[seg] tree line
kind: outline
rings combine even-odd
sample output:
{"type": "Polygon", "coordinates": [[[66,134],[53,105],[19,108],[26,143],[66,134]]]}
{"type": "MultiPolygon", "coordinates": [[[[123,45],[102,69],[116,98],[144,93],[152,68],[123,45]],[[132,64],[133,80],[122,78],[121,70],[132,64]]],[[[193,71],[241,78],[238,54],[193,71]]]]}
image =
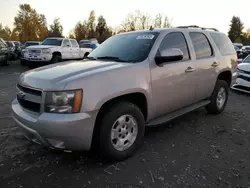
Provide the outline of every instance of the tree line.
{"type": "MultiPolygon", "coordinates": [[[[167,16],[160,13],[156,14],[156,16],[152,18],[148,13],[142,12],[138,10],[132,13],[128,14],[118,28],[113,28],[108,25],[105,18],[101,15],[97,18],[94,10],[92,10],[86,20],[79,21],[69,33],[68,37],[78,39],[76,40],[96,38],[100,44],[101,43],[108,38],[113,35],[118,33],[139,30],[154,28],[165,28],[172,27],[172,20],[167,16]]],[[[41,41],[48,37],[63,37],[63,27],[60,22],[60,18],[55,18],[52,24],[48,26],[46,17],[44,14],[40,14],[33,8],[28,4],[20,4],[17,14],[14,18],[14,26],[12,30],[7,26],[3,26],[0,22],[0,37],[6,40],[11,40],[23,42],[28,41],[41,41]]],[[[232,42],[242,43],[245,45],[250,44],[250,29],[248,29],[243,33],[244,25],[240,18],[236,16],[232,16],[230,27],[228,35],[232,42]]]]}
{"type": "MultiPolygon", "coordinates": [[[[171,21],[168,17],[160,13],[159,13],[153,18],[146,13],[142,12],[138,10],[133,13],[129,13],[121,24],[119,28],[111,28],[107,23],[105,18],[101,15],[97,18],[94,10],[92,10],[86,20],[79,21],[69,33],[68,37],[77,39],[78,40],[95,38],[101,43],[108,38],[113,35],[118,33],[137,30],[142,29],[148,29],[151,27],[155,27],[159,28],[164,27],[172,27],[171,21]]],[[[52,24],[50,25],[47,24],[47,20],[45,15],[39,13],[33,8],[28,4],[20,4],[17,14],[14,18],[14,26],[12,30],[7,26],[3,26],[0,22],[0,37],[6,40],[10,40],[23,42],[28,41],[41,41],[48,37],[63,37],[63,27],[61,23],[59,18],[55,18],[52,24]]]]}

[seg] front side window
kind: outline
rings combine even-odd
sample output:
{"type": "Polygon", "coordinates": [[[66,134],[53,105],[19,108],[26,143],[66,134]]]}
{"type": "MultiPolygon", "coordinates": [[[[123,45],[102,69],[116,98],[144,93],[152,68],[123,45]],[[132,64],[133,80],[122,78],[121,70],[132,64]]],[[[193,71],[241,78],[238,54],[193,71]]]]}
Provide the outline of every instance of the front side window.
{"type": "Polygon", "coordinates": [[[116,35],[111,37],[104,42],[100,45],[92,52],[88,55],[88,57],[98,59],[109,60],[109,59],[126,62],[131,62],[131,63],[144,61],[147,58],[150,51],[159,33],[157,32],[131,32],[133,33],[128,33],[116,35]]]}
{"type": "Polygon", "coordinates": [[[54,39],[48,38],[46,39],[40,44],[43,45],[57,46],[61,46],[62,42],[63,39],[54,39]]]}
{"type": "Polygon", "coordinates": [[[189,51],[185,37],[182,32],[174,32],[166,35],[162,41],[159,48],[159,54],[163,50],[174,48],[180,49],[183,53],[183,60],[189,60],[190,58],[189,51]]]}
{"type": "Polygon", "coordinates": [[[196,59],[198,59],[210,57],[213,55],[213,52],[210,44],[207,38],[203,33],[195,32],[190,32],[189,34],[194,47],[195,52],[196,56],[196,59]]]}
{"type": "Polygon", "coordinates": [[[83,48],[90,48],[90,44],[86,43],[80,43],[80,47],[83,48]]]}
{"type": "Polygon", "coordinates": [[[66,38],[63,42],[63,47],[70,47],[71,45],[69,40],[67,39],[66,38]]]}

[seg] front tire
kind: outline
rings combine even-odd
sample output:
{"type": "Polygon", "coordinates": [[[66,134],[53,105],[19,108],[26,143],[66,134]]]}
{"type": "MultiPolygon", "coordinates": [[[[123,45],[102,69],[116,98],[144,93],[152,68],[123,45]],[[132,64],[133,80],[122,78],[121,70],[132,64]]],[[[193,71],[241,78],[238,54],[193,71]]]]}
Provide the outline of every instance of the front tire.
{"type": "Polygon", "coordinates": [[[51,58],[51,63],[57,63],[62,61],[61,56],[59,55],[53,55],[52,60],[51,58]]]}
{"type": "Polygon", "coordinates": [[[211,103],[210,104],[206,106],[206,111],[210,114],[220,114],[224,109],[226,105],[228,100],[229,88],[229,87],[226,81],[222,80],[217,80],[214,90],[210,98],[211,103]]]}
{"type": "Polygon", "coordinates": [[[142,143],[144,135],[145,129],[145,122],[143,114],[137,106],[129,102],[120,102],[113,106],[104,116],[100,122],[99,139],[99,149],[100,153],[106,160],[115,162],[124,160],[129,157],[130,157],[136,152],[138,148],[142,143]]]}

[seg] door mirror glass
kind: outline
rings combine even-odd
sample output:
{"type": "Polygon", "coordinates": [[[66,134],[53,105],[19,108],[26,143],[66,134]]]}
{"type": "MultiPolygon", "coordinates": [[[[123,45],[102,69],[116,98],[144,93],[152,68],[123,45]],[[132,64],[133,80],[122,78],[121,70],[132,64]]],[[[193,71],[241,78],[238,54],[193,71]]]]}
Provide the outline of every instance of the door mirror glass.
{"type": "Polygon", "coordinates": [[[174,48],[169,48],[171,49],[166,49],[161,51],[159,55],[156,55],[155,60],[156,64],[158,65],[169,62],[179,61],[183,59],[183,53],[180,49],[174,48]]]}

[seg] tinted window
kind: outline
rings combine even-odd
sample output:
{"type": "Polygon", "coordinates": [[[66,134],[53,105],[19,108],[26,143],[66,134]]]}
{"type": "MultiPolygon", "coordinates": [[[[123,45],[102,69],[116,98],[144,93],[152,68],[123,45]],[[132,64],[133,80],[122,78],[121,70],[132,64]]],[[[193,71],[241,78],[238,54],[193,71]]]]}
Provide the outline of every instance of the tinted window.
{"type": "Polygon", "coordinates": [[[250,56],[248,56],[242,61],[245,63],[250,63],[250,56]]]}
{"type": "Polygon", "coordinates": [[[222,55],[235,54],[235,51],[236,50],[240,50],[239,47],[233,45],[229,38],[224,34],[220,33],[210,33],[210,34],[212,38],[219,50],[222,55]],[[235,50],[233,49],[235,48],[235,50]]]}
{"type": "Polygon", "coordinates": [[[39,43],[31,42],[27,42],[23,45],[26,47],[30,46],[39,45],[39,43]]]}
{"type": "Polygon", "coordinates": [[[166,35],[161,43],[159,48],[159,52],[161,52],[163,50],[171,48],[175,48],[180,49],[183,53],[183,60],[187,60],[190,59],[189,51],[188,48],[186,40],[184,36],[181,32],[174,32],[166,35]]]}
{"type": "Polygon", "coordinates": [[[84,43],[80,43],[80,47],[83,48],[91,48],[90,45],[91,44],[84,43]]]}
{"type": "Polygon", "coordinates": [[[42,45],[46,45],[57,46],[61,46],[61,44],[63,39],[55,39],[47,38],[49,39],[45,39],[41,44],[42,45]]]}
{"type": "Polygon", "coordinates": [[[196,32],[192,32],[188,35],[190,35],[192,43],[193,43],[194,48],[196,56],[196,59],[204,58],[212,56],[213,54],[210,44],[207,38],[204,34],[196,32]]]}
{"type": "Polygon", "coordinates": [[[76,41],[74,40],[70,40],[72,45],[72,47],[78,47],[78,45],[76,41]]]}
{"type": "Polygon", "coordinates": [[[14,43],[7,41],[6,43],[8,46],[9,47],[15,47],[14,43]]]}
{"type": "MultiPolygon", "coordinates": [[[[100,57],[114,57],[111,59],[118,59],[127,62],[131,62],[131,63],[144,61],[147,58],[150,51],[159,33],[157,32],[152,32],[146,31],[148,32],[136,32],[121,34],[113,36],[106,40],[100,45],[94,51],[90,53],[88,57],[93,57],[99,59],[97,58],[103,59],[100,57]]],[[[109,58],[105,58],[106,60],[109,58]]]]}
{"type": "Polygon", "coordinates": [[[63,46],[66,47],[69,45],[70,46],[71,46],[70,41],[67,39],[66,38],[63,42],[63,46]]]}

